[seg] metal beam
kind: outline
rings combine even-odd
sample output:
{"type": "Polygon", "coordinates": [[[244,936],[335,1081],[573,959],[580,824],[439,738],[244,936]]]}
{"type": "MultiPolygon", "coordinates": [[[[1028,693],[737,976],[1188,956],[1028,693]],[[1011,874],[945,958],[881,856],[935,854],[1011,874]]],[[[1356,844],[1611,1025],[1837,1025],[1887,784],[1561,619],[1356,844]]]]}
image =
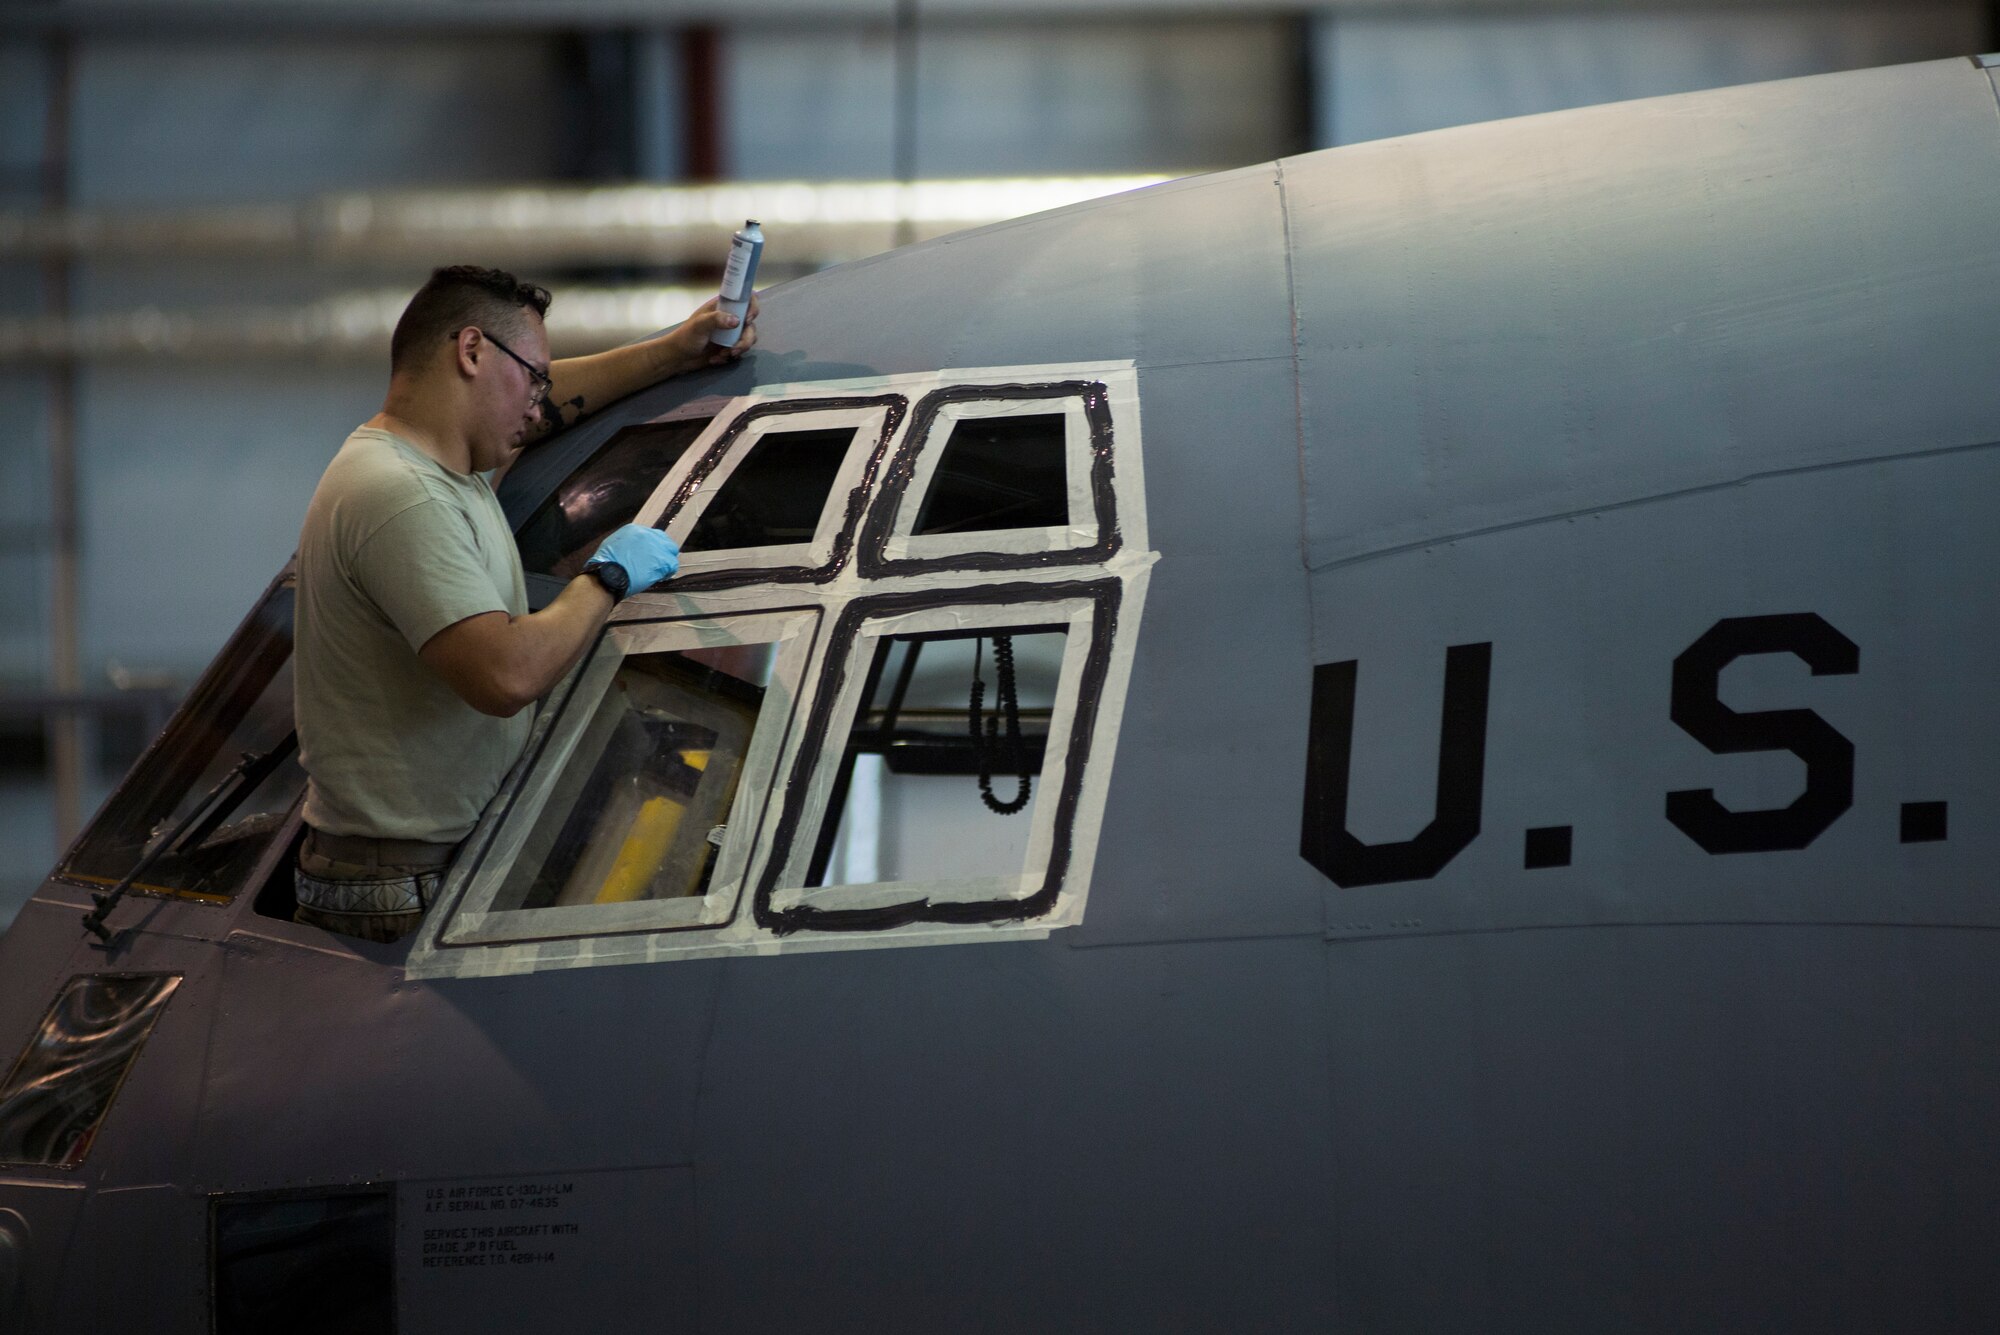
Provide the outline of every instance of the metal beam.
{"type": "MultiPolygon", "coordinates": [[[[386,368],[391,331],[410,295],[408,287],[344,294],[296,307],[236,307],[167,312],[148,308],[83,316],[0,319],[0,364],[61,366],[75,362],[157,360],[234,363],[259,358],[328,363],[379,362],[386,368]]],[[[559,357],[594,352],[652,334],[678,322],[714,292],[712,287],[648,287],[592,288],[564,284],[548,314],[548,327],[553,351],[559,357]]]]}
{"type": "MultiPolygon", "coordinates": [[[[744,23],[747,11],[740,0],[486,0],[474,6],[458,0],[65,0],[8,14],[8,22],[18,33],[64,31],[125,36],[182,33],[241,35],[244,31],[489,30],[536,31],[744,23]]],[[[926,22],[1314,15],[1331,12],[1366,13],[1731,10],[1893,8],[1876,0],[1813,4],[1806,0],[1449,0],[924,0],[926,22]]],[[[896,0],[758,0],[753,17],[757,26],[890,23],[896,0]]]]}
{"type": "Polygon", "coordinates": [[[648,185],[343,193],[293,203],[198,209],[0,211],[0,261],[70,258],[179,259],[206,256],[428,267],[441,254],[478,254],[488,263],[566,265],[713,265],[726,248],[727,233],[748,217],[759,217],[772,232],[771,263],[816,267],[892,248],[906,226],[910,239],[922,239],[1156,183],[1166,177],[1132,175],[917,182],[773,182],[684,187],[648,185]]]}
{"type": "Polygon", "coordinates": [[[680,72],[683,178],[691,182],[708,183],[720,180],[724,174],[721,96],[722,60],[720,31],[714,25],[698,24],[686,28],[680,35],[681,68],[680,72]]]}

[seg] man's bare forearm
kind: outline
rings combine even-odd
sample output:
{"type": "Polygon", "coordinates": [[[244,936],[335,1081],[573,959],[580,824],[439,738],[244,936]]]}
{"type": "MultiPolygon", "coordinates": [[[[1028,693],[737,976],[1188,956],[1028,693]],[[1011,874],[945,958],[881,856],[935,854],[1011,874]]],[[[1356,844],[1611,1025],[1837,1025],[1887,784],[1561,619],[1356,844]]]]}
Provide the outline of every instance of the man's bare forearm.
{"type": "Polygon", "coordinates": [[[739,359],[756,345],[760,303],[754,292],[744,319],[722,312],[712,297],[676,327],[648,339],[595,354],[555,361],[550,367],[551,389],[541,406],[540,417],[526,444],[562,429],[617,400],[673,376],[739,359]],[[715,347],[710,340],[721,328],[743,327],[733,347],[715,347]]]}
{"type": "Polygon", "coordinates": [[[524,450],[614,401],[691,367],[665,335],[657,338],[591,355],[554,361],[549,368],[552,388],[539,407],[539,416],[521,443],[491,477],[496,487],[524,450]]]}
{"type": "Polygon", "coordinates": [[[541,611],[513,620],[509,629],[514,638],[515,697],[525,704],[539,698],[558,682],[587,650],[616,604],[596,577],[585,575],[576,577],[541,611]]]}
{"type": "Polygon", "coordinates": [[[579,576],[542,611],[518,617],[497,610],[470,617],[438,632],[419,651],[420,658],[465,702],[481,712],[500,717],[511,716],[546,693],[585,652],[615,606],[612,597],[593,576],[579,576]]]}
{"type": "Polygon", "coordinates": [[[590,355],[554,361],[550,367],[551,391],[541,406],[541,418],[534,434],[538,438],[573,424],[590,413],[633,392],[701,365],[700,359],[690,360],[670,334],[590,355]]]}

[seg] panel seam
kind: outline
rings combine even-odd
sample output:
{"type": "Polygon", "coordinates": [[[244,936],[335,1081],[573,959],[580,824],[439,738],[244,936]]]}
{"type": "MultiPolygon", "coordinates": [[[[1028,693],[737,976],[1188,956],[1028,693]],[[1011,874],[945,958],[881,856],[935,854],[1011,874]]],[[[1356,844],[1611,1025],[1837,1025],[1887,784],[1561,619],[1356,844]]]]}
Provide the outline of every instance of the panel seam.
{"type": "MultiPolygon", "coordinates": [[[[1289,200],[1283,159],[1273,163],[1280,211],[1281,243],[1284,260],[1293,384],[1299,516],[1299,548],[1302,567],[1311,570],[1308,536],[1308,501],[1306,459],[1307,442],[1303,403],[1300,342],[1300,320],[1293,253],[1289,200]]],[[[1308,632],[1312,631],[1310,603],[1308,609],[1308,632]]]]}
{"type": "Polygon", "coordinates": [[[1728,479],[1654,494],[1562,511],[1484,527],[1439,534],[1339,558],[1307,569],[1314,575],[1439,545],[1480,538],[1542,525],[1667,502],[1783,478],[1890,463],[1966,454],[1994,448],[2000,441],[1981,442],[1813,463],[1740,475],[1728,479]]]}
{"type": "MultiPolygon", "coordinates": [[[[1289,323],[1295,424],[1297,511],[1299,553],[1302,569],[1309,575],[1303,597],[1309,662],[1316,657],[1317,632],[1316,625],[1317,600],[1313,595],[1310,578],[1312,572],[1307,461],[1308,440],[1303,400],[1302,358],[1300,344],[1300,317],[1293,249],[1293,234],[1284,159],[1273,162],[1274,184],[1278,193],[1289,323]]],[[[1327,898],[1321,895],[1320,916],[1322,930],[1329,928],[1327,898]]]]}
{"type": "Polygon", "coordinates": [[[1323,940],[1327,946],[1349,945],[1434,938],[1573,931],[1693,929],[1698,928],[1835,928],[1865,930],[1895,930],[2000,932],[2000,924],[1928,922],[1906,920],[1861,918],[1756,918],[1724,917],[1677,920],[1658,919],[1604,920],[1468,926],[1410,930],[1388,930],[1363,934],[1327,933],[1323,940]]]}

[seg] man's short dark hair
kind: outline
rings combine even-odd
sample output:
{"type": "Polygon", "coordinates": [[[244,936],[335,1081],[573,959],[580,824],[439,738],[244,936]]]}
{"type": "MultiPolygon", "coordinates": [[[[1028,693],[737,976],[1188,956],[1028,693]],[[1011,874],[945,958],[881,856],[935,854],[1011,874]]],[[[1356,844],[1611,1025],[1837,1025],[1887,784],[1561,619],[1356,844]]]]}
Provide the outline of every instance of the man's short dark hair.
{"type": "Polygon", "coordinates": [[[415,368],[449,337],[466,326],[477,326],[502,338],[526,332],[525,310],[544,317],[551,300],[549,291],[503,270],[459,264],[434,270],[428,281],[415,293],[397,322],[391,342],[391,372],[415,368]]]}

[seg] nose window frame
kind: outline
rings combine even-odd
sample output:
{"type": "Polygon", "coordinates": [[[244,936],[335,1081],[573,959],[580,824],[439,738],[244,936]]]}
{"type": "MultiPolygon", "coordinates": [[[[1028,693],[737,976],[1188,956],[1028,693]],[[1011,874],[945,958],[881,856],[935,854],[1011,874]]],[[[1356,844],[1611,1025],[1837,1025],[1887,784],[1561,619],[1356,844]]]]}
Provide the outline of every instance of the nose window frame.
{"type": "MultiPolygon", "coordinates": [[[[911,411],[910,422],[886,467],[861,532],[856,568],[865,578],[880,579],[948,572],[1000,572],[1106,563],[1136,536],[1126,533],[1113,466],[1114,415],[1112,390],[1101,379],[1081,377],[947,385],[923,396],[911,411]],[[914,535],[913,530],[957,422],[983,416],[1041,415],[1053,412],[1064,414],[1068,523],[1060,527],[982,530],[956,534],[914,535]]],[[[1120,454],[1136,473],[1137,456],[1120,454]]],[[[1127,386],[1121,398],[1137,398],[1127,386]]]]}
{"type": "Polygon", "coordinates": [[[869,486],[908,412],[907,396],[905,394],[832,395],[751,403],[735,414],[719,415],[708,434],[671,469],[633,522],[661,529],[683,543],[695,529],[710,504],[767,433],[852,427],[857,433],[830,486],[814,536],[808,542],[706,551],[684,551],[675,588],[692,592],[763,583],[827,584],[848,566],[869,496],[869,486]]]}
{"type": "Polygon", "coordinates": [[[787,855],[766,857],[758,874],[753,908],[759,925],[775,932],[884,930],[891,927],[949,927],[1039,919],[1056,909],[1076,847],[1092,750],[1099,741],[1098,712],[1109,677],[1124,588],[1116,577],[1014,584],[967,591],[949,589],[886,594],[850,603],[831,630],[809,718],[781,765],[783,805],[770,816],[769,844],[787,855]],[[983,629],[990,632],[1062,624],[1067,638],[1047,736],[1053,741],[1042,765],[1026,856],[1019,872],[942,882],[933,880],[808,887],[807,874],[821,825],[842,815],[829,801],[846,748],[833,740],[850,736],[865,688],[866,667],[881,637],[914,631],[983,629]]]}
{"type": "MultiPolygon", "coordinates": [[[[729,920],[564,923],[559,931],[485,931],[495,894],[470,895],[476,876],[505,877],[538,812],[495,804],[472,837],[404,962],[409,978],[467,978],[564,968],[838,949],[1032,939],[1083,921],[1154,552],[1148,549],[1137,366],[1124,361],[897,373],[863,379],[761,386],[714,408],[714,419],[656,486],[634,519],[683,538],[765,433],[846,423],[854,432],[811,542],[686,553],[675,580],[620,602],[607,633],[626,636],[649,626],[796,613],[815,618],[802,673],[787,679],[783,738],[761,778],[762,792],[740,795],[727,823],[732,844],[748,800],[757,818],[729,920]],[[878,868],[909,879],[827,885],[819,852],[833,791],[823,778],[853,747],[857,681],[875,670],[877,646],[896,640],[977,638],[1063,633],[1061,652],[1030,656],[1038,673],[1055,672],[1054,696],[1033,706],[1042,732],[1033,802],[1021,868],[1011,871],[1013,841],[986,841],[951,886],[951,853],[904,843],[878,868]],[[972,550],[907,559],[895,570],[867,560],[866,544],[886,535],[903,507],[921,509],[915,469],[930,428],[914,434],[912,404],[926,405],[929,424],[969,417],[1063,413],[1066,491],[1082,483],[1089,507],[1072,491],[1068,524],[978,531],[972,550]],[[1012,551],[984,550],[993,534],[1022,537],[1012,551]]],[[[602,697],[602,684],[576,686],[595,667],[587,659],[546,706],[505,802],[525,785],[553,783],[542,748],[554,729],[576,733],[602,697]]],[[[585,880],[563,879],[552,910],[643,912],[629,902],[582,903],[585,880]]],[[[977,811],[987,753],[970,753],[977,772],[910,769],[959,782],[977,811]]],[[[843,875],[859,878],[869,861],[843,859],[843,875]]],[[[553,880],[522,900],[542,904],[553,880]]]]}
{"type": "Polygon", "coordinates": [[[618,623],[609,626],[556,705],[546,710],[529,745],[528,759],[475,831],[439,896],[444,911],[436,928],[428,921],[422,932],[446,950],[534,941],[595,939],[724,926],[734,919],[758,851],[757,837],[773,766],[795,721],[793,703],[801,689],[821,624],[818,609],[793,607],[729,615],[618,623]],[[574,799],[558,790],[575,777],[570,766],[628,661],[650,653],[762,645],[777,646],[771,681],[749,738],[714,873],[701,897],[517,908],[496,907],[530,841],[537,837],[554,803],[574,799]]]}

